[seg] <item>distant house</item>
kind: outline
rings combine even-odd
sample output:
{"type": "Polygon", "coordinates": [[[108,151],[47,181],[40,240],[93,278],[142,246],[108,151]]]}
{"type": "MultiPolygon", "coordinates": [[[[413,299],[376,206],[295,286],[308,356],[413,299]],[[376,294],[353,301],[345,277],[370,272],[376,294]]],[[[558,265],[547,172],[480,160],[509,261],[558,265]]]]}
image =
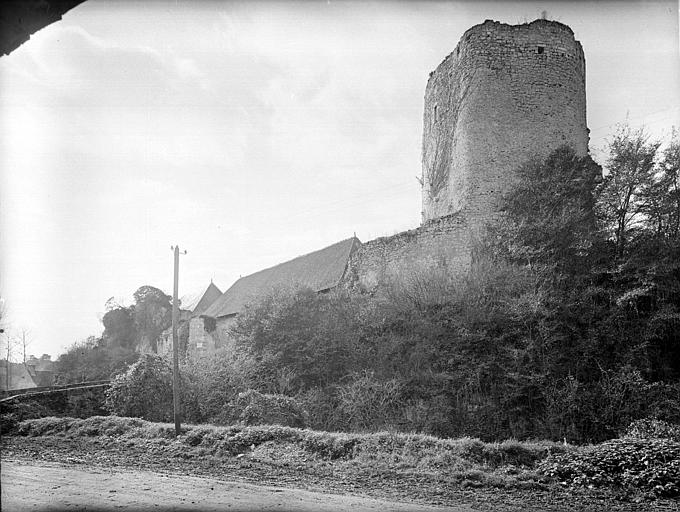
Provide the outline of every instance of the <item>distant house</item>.
{"type": "Polygon", "coordinates": [[[322,249],[241,278],[239,279],[201,314],[194,315],[189,322],[189,351],[194,353],[214,350],[223,347],[229,346],[232,342],[229,331],[237,316],[247,304],[265,296],[275,290],[285,288],[309,288],[317,292],[325,292],[337,287],[345,275],[351,257],[362,244],[355,236],[322,249]]]}
{"type": "Polygon", "coordinates": [[[11,390],[18,390],[37,387],[26,366],[21,363],[12,363],[4,359],[0,361],[0,390],[4,391],[11,390]]]}
{"type": "MultiPolygon", "coordinates": [[[[201,292],[182,296],[179,300],[179,321],[180,327],[187,322],[193,317],[201,314],[207,310],[222,294],[221,290],[211,281],[208,287],[201,292]]],[[[162,354],[168,354],[172,352],[172,328],[167,328],[161,335],[157,345],[157,353],[162,354]]]]}
{"type": "Polygon", "coordinates": [[[28,359],[25,364],[26,368],[38,387],[46,386],[50,386],[54,384],[55,372],[55,363],[51,360],[51,356],[47,354],[43,354],[39,359],[32,355],[28,359]]]}
{"type": "Polygon", "coordinates": [[[16,363],[8,362],[6,359],[0,360],[0,391],[15,390],[19,390],[53,385],[55,372],[54,363],[49,354],[43,354],[40,359],[32,355],[28,359],[25,363],[16,363]]]}

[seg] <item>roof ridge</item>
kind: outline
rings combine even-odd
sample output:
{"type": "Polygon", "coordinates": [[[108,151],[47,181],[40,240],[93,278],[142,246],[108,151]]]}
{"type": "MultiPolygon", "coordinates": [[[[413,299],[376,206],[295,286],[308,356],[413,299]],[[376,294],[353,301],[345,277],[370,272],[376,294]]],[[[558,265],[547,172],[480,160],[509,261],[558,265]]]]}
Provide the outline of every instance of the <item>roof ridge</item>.
{"type": "Polygon", "coordinates": [[[260,274],[267,271],[270,271],[278,267],[289,264],[296,261],[331,248],[344,243],[348,242],[349,240],[356,239],[356,237],[350,237],[317,250],[298,256],[275,265],[271,266],[241,277],[234,282],[234,284],[244,279],[260,274]]]}
{"type": "Polygon", "coordinates": [[[199,315],[216,318],[237,313],[249,302],[269,293],[273,289],[282,286],[294,286],[308,287],[318,291],[333,288],[339,284],[344,276],[351,255],[361,243],[356,236],[353,236],[317,250],[302,255],[242,277],[237,280],[214,302],[199,315]]]}

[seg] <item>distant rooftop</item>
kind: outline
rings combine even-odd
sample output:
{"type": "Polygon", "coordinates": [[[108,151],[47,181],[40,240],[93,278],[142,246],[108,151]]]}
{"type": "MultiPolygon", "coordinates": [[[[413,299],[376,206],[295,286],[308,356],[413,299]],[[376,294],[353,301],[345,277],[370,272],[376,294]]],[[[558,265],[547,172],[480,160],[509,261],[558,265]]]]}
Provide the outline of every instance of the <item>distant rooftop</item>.
{"type": "Polygon", "coordinates": [[[322,249],[241,278],[234,283],[230,288],[205,311],[202,315],[215,318],[232,315],[241,311],[247,303],[265,295],[278,288],[287,287],[306,287],[318,292],[336,287],[344,275],[350,256],[361,244],[355,236],[322,249]]]}
{"type": "Polygon", "coordinates": [[[33,388],[37,386],[36,383],[30,374],[27,367],[23,364],[19,363],[7,363],[7,360],[0,360],[0,390],[4,391],[9,390],[15,390],[33,388]],[[10,374],[8,383],[7,374],[8,370],[10,374]]]}
{"type": "Polygon", "coordinates": [[[221,290],[211,281],[210,285],[204,290],[197,293],[184,295],[180,299],[180,309],[182,310],[191,312],[193,317],[201,314],[213,304],[222,294],[221,290]]]}

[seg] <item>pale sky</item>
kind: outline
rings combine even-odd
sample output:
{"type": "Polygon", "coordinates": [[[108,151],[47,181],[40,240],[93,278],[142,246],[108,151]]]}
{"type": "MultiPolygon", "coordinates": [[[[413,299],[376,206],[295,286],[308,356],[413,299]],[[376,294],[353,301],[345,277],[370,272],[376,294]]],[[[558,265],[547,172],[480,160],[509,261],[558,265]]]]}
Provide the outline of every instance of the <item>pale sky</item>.
{"type": "Polygon", "coordinates": [[[466,29],[487,19],[515,24],[537,19],[545,9],[549,18],[568,24],[585,49],[587,72],[587,112],[592,154],[600,159],[604,140],[627,115],[632,125],[644,124],[655,136],[668,136],[672,125],[680,126],[680,67],[677,2],[355,2],[123,2],[88,0],[0,61],[0,293],[6,304],[10,327],[30,330],[29,353],[58,355],[74,342],[100,333],[105,301],[112,295],[128,302],[137,287],[148,284],[172,293],[172,244],[189,250],[180,260],[180,295],[197,291],[213,280],[224,291],[239,277],[356,235],[363,241],[419,226],[422,110],[427,75],[451,52],[466,29]]]}

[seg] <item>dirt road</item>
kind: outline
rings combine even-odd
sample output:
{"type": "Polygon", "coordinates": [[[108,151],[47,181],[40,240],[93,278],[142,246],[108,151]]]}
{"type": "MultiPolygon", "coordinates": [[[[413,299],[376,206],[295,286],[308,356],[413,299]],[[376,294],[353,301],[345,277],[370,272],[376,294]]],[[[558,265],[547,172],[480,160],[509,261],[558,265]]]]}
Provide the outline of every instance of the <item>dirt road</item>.
{"type": "Polygon", "coordinates": [[[1,503],[3,512],[65,510],[108,510],[237,511],[299,511],[330,512],[350,510],[355,511],[471,512],[469,507],[437,507],[415,504],[391,502],[347,495],[325,494],[303,490],[260,486],[239,482],[138,470],[108,469],[92,466],[76,467],[44,462],[8,461],[3,459],[1,467],[1,503]]]}

